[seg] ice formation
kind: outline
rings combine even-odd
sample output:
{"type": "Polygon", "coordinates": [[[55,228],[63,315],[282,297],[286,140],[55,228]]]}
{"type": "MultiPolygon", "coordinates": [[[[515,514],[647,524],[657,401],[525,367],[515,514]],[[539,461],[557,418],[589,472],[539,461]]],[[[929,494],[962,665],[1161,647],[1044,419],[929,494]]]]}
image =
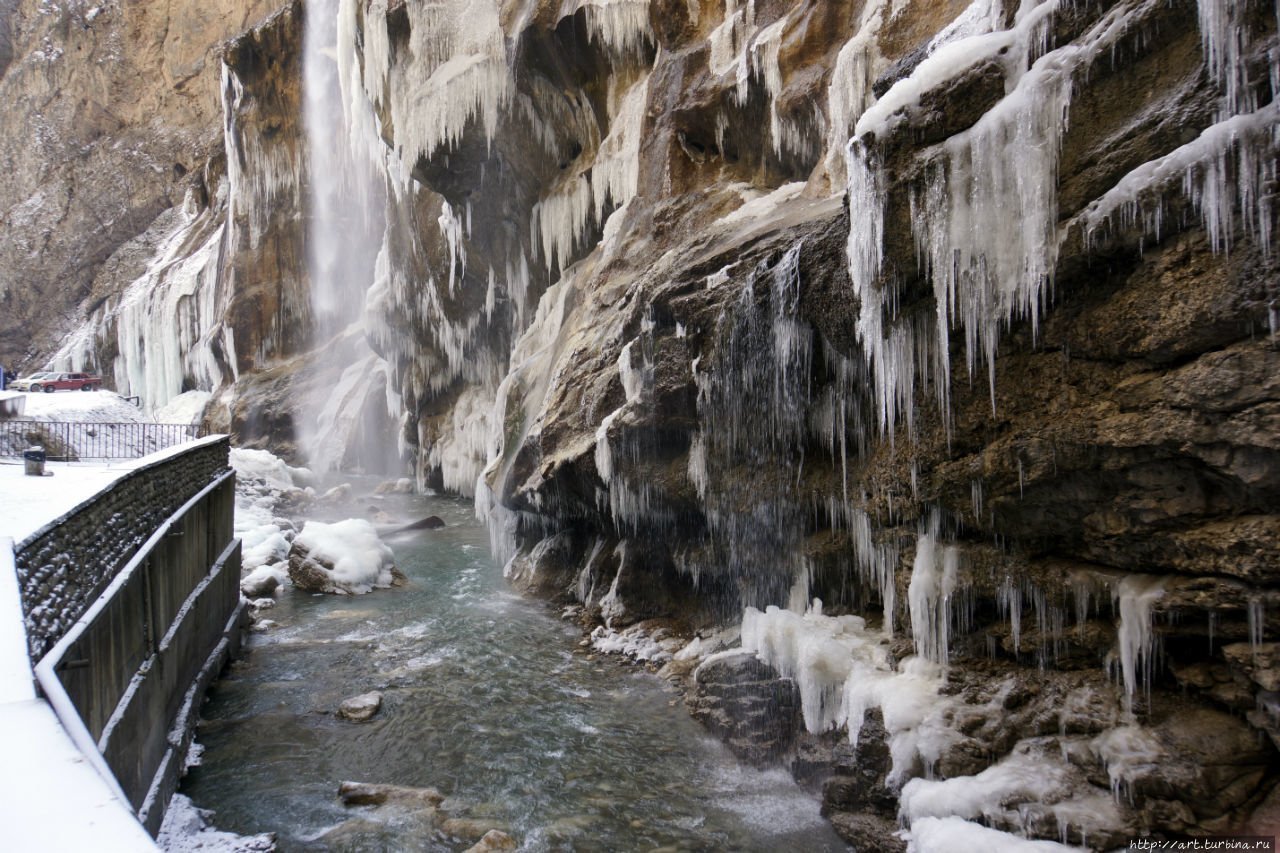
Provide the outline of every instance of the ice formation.
{"type": "Polygon", "coordinates": [[[1120,617],[1117,633],[1121,672],[1127,707],[1131,710],[1133,698],[1139,687],[1149,687],[1155,664],[1155,640],[1152,623],[1152,607],[1164,593],[1164,578],[1152,576],[1132,575],[1122,579],[1113,591],[1113,599],[1117,603],[1120,617]]]}
{"type": "Polygon", "coordinates": [[[952,599],[956,590],[959,554],[955,546],[940,546],[934,534],[923,533],[917,539],[916,554],[908,590],[908,602],[912,631],[917,653],[932,661],[945,665],[949,659],[949,645],[952,599]]]}
{"type": "Polygon", "coordinates": [[[823,616],[821,602],[815,599],[811,608],[801,614],[771,606],[762,612],[749,607],[744,613],[741,629],[742,647],[796,682],[800,692],[806,730],[815,733],[846,727],[850,741],[856,745],[868,710],[880,710],[889,739],[892,766],[888,778],[889,785],[899,785],[918,772],[930,773],[933,766],[958,736],[946,718],[951,701],[937,694],[943,682],[940,667],[920,657],[909,658],[892,668],[882,633],[869,631],[861,616],[823,616]]]}
{"type": "Polygon", "coordinates": [[[162,240],[148,269],[127,287],[119,297],[113,298],[64,343],[51,362],[52,369],[78,371],[91,368],[98,347],[117,352],[110,369],[116,390],[123,395],[138,395],[147,410],[157,409],[193,385],[207,392],[236,377],[236,354],[233,330],[222,322],[226,306],[218,287],[220,259],[224,241],[224,226],[211,226],[209,215],[170,211],[155,221],[148,232],[162,240]]]}

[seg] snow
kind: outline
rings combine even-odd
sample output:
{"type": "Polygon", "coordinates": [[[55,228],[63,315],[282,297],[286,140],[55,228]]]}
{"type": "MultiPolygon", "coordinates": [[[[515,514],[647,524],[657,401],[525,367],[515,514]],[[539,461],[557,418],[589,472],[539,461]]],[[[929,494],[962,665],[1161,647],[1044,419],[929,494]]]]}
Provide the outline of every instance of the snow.
{"type": "Polygon", "coordinates": [[[1050,805],[1070,795],[1068,769],[1057,756],[1047,755],[1024,741],[1015,752],[998,763],[973,776],[964,776],[939,781],[920,778],[909,781],[900,793],[900,815],[914,828],[922,819],[956,817],[970,820],[999,821],[1020,805],[1030,803],[1050,805]]]}
{"type": "MultiPolygon", "coordinates": [[[[4,755],[5,771],[0,777],[0,799],[8,816],[22,815],[20,820],[6,820],[4,841],[6,850],[88,850],[126,853],[157,849],[119,792],[118,783],[99,774],[107,771],[99,755],[82,754],[48,702],[36,696],[35,681],[29,660],[11,539],[0,536],[0,755],[4,755]]],[[[0,495],[8,495],[15,490],[4,488],[0,495]]]]}
{"type": "Polygon", "coordinates": [[[640,661],[663,662],[672,660],[685,646],[683,641],[669,635],[667,630],[660,628],[651,631],[642,623],[619,630],[600,625],[590,634],[591,646],[600,652],[622,654],[640,661]]]}
{"type": "Polygon", "coordinates": [[[198,424],[202,417],[205,409],[213,394],[207,391],[187,391],[173,398],[167,403],[154,411],[153,416],[157,423],[166,423],[198,424]]]}
{"type": "Polygon", "coordinates": [[[115,393],[110,391],[39,393],[26,393],[26,417],[46,421],[92,422],[101,423],[151,423],[157,421],[115,393]]]}
{"type": "Polygon", "coordinates": [[[0,703],[28,701],[36,698],[34,677],[30,665],[21,601],[21,594],[17,579],[12,540],[0,536],[0,703]]]}
{"type": "Polygon", "coordinates": [[[921,819],[903,834],[907,841],[909,853],[972,853],[979,850],[985,853],[1064,853],[1081,850],[1051,841],[1025,839],[955,817],[921,819]]]}
{"type": "Polygon", "coordinates": [[[311,558],[325,561],[333,565],[332,571],[325,570],[336,587],[354,594],[369,592],[375,587],[391,586],[394,561],[392,549],[381,541],[372,523],[363,519],[348,519],[333,523],[308,521],[295,539],[296,544],[309,550],[311,558]]]}
{"type": "Polygon", "coordinates": [[[71,463],[47,463],[45,477],[26,476],[23,462],[0,462],[0,537],[9,537],[20,543],[33,535],[46,525],[61,517],[126,475],[138,465],[139,460],[115,464],[71,463]]]}
{"type": "Polygon", "coordinates": [[[281,586],[288,583],[287,560],[294,532],[281,525],[288,524],[277,518],[278,505],[286,495],[299,491],[301,487],[313,481],[313,475],[309,469],[290,466],[283,460],[267,451],[233,447],[230,454],[230,464],[236,472],[236,501],[233,532],[242,541],[242,571],[246,574],[242,582],[256,581],[267,575],[274,576],[281,586]]]}
{"type": "Polygon", "coordinates": [[[309,469],[290,466],[284,460],[268,451],[242,448],[232,448],[230,455],[230,464],[235,469],[238,478],[264,482],[269,489],[288,490],[311,484],[313,476],[309,469]]]}
{"type": "Polygon", "coordinates": [[[5,849],[14,850],[94,851],[98,853],[137,853],[158,848],[134,816],[129,806],[115,795],[111,787],[77,749],[49,705],[40,699],[0,703],[0,754],[5,755],[5,772],[0,775],[0,800],[11,819],[5,821],[5,849]]]}
{"type": "Polygon", "coordinates": [[[258,851],[271,851],[275,849],[274,835],[268,833],[252,836],[242,836],[218,830],[212,826],[213,811],[199,808],[185,795],[175,794],[170,800],[157,840],[160,847],[168,853],[252,853],[258,851]]]}

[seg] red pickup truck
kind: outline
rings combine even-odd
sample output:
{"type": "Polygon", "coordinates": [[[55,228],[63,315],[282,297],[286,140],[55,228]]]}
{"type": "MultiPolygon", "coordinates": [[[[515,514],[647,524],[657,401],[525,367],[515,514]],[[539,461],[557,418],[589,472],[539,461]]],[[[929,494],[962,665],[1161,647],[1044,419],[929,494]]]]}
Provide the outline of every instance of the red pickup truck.
{"type": "Polygon", "coordinates": [[[15,381],[9,385],[10,390],[52,393],[57,390],[71,390],[94,391],[101,387],[101,378],[95,375],[83,373],[51,372],[40,372],[15,381]]]}

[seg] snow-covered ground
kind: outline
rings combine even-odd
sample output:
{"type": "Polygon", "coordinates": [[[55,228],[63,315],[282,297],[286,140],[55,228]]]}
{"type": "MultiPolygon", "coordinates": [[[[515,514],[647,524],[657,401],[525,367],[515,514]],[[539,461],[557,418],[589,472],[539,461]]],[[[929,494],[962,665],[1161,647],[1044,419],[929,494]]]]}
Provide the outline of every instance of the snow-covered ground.
{"type": "Polygon", "coordinates": [[[106,423],[149,423],[157,421],[112,391],[75,392],[68,391],[55,393],[26,393],[25,417],[48,421],[95,422],[106,423]]]}
{"type": "MultiPolygon", "coordinates": [[[[152,417],[114,392],[97,392],[17,393],[22,399],[22,420],[72,425],[42,430],[47,437],[38,440],[51,443],[50,452],[61,456],[63,444],[79,456],[87,458],[120,453],[139,456],[156,451],[182,436],[182,430],[146,431],[129,425],[172,424],[190,425],[198,421],[209,398],[205,392],[189,392],[176,398],[152,417]]],[[[0,432],[0,441],[10,445],[5,448],[10,454],[24,449],[29,442],[26,437],[0,432]]]]}
{"type": "MultiPolygon", "coordinates": [[[[27,477],[22,459],[0,459],[0,537],[10,537],[16,542],[20,542],[104,489],[133,469],[157,457],[153,455],[144,459],[94,463],[46,463],[46,477],[27,477]]],[[[182,395],[161,411],[167,418],[157,421],[112,391],[29,393],[7,392],[24,398],[24,417],[44,422],[95,423],[191,423],[199,417],[208,396],[197,391],[182,395]]],[[[140,446],[135,449],[140,453],[147,449],[140,446]]]]}

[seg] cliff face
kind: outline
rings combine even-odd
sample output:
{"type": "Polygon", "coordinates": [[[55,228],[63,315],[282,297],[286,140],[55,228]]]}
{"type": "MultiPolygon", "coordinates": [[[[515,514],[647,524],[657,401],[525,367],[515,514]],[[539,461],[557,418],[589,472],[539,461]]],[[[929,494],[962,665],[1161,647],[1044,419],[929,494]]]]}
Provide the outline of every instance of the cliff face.
{"type": "MultiPolygon", "coordinates": [[[[808,760],[836,776],[826,801],[851,840],[882,837],[899,808],[909,822],[978,817],[949,807],[945,788],[902,788],[913,775],[974,776],[1039,809],[984,814],[991,827],[1107,845],[1144,830],[1207,832],[1240,826],[1273,785],[1276,753],[1249,734],[1250,724],[1275,735],[1267,667],[1280,579],[1275,365],[1276,20],[1270,7],[1121,2],[1002,9],[998,4],[684,3],[640,3],[506,4],[497,18],[507,45],[437,42],[426,65],[413,6],[363,4],[357,14],[365,88],[389,145],[420,186],[471,212],[465,285],[447,298],[438,272],[433,307],[488,294],[517,336],[503,380],[433,367],[461,327],[432,320],[385,345],[412,416],[423,478],[466,490],[472,470],[517,583],[577,601],[612,630],[673,615],[696,627],[746,619],[741,642],[799,688],[801,739],[769,729],[764,744],[726,710],[748,694],[786,718],[787,692],[762,674],[700,674],[690,702],[749,755],[818,749],[808,760]],[[918,675],[934,698],[931,714],[903,717],[890,707],[918,675]],[[1051,793],[1012,783],[1028,756],[1053,772],[1051,793]],[[1212,731],[1231,740],[1177,768],[1172,755],[1212,731]],[[880,709],[885,756],[878,764],[857,732],[880,709]],[[867,658],[831,653],[880,632],[896,635],[867,658]],[[830,728],[852,731],[856,749],[819,747],[830,728]],[[1112,804],[1095,820],[1073,819],[1071,809],[1099,798],[1112,804]],[[558,109],[574,111],[545,128],[529,121],[558,109]],[[895,685],[867,696],[871,675],[895,685]],[[414,108],[438,122],[411,126],[414,108]],[[913,652],[924,671],[894,662],[913,652]],[[491,414],[473,401],[495,395],[491,414]]],[[[487,312],[470,338],[503,352],[487,312]]]]}
{"type": "Polygon", "coordinates": [[[148,230],[163,212],[180,207],[189,189],[203,191],[205,164],[222,149],[219,44],[264,19],[279,4],[252,0],[132,2],[47,2],[8,0],[0,5],[0,98],[6,106],[0,133],[0,161],[7,177],[0,191],[0,310],[0,363],[39,367],[87,314],[139,274],[155,248],[148,230]],[[146,243],[130,256],[107,261],[133,239],[146,243]]]}
{"type": "MultiPolygon", "coordinates": [[[[1275,209],[1280,48],[1272,5],[1130,0],[1076,3],[613,0],[414,3],[347,0],[307,8],[336,22],[332,52],[344,115],[326,139],[381,175],[345,245],[371,240],[376,254],[357,332],[315,334],[307,259],[317,248],[300,110],[301,8],[293,5],[228,46],[220,74],[222,111],[191,109],[152,134],[143,104],[118,134],[168,164],[180,127],[222,128],[226,157],[206,151],[179,180],[150,163],[131,191],[98,195],[138,211],[133,231],[89,205],[39,201],[102,169],[63,119],[51,165],[5,136],[26,191],[7,186],[10,269],[44,270],[56,305],[98,310],[62,358],[113,364],[116,377],[159,402],[191,386],[222,393],[213,419],[252,441],[305,442],[301,402],[340,386],[327,422],[387,431],[384,397],[420,483],[476,495],[517,584],[578,602],[610,632],[678,626],[714,652],[713,625],[738,624],[745,657],[718,659],[688,676],[692,708],[747,755],[827,778],[826,804],[849,839],[889,838],[899,809],[918,841],[959,821],[1106,846],[1138,831],[1219,831],[1242,827],[1275,784],[1277,606],[1280,595],[1280,406],[1275,209]],[[183,317],[179,346],[129,349],[150,315],[183,317]],[[987,790],[1001,807],[968,812],[936,776],[987,790]],[[342,354],[344,378],[308,354],[315,343],[342,354]],[[95,223],[75,239],[59,210],[95,223]],[[173,307],[130,315],[143,296],[173,307]]],[[[0,17],[0,88],[66,78],[57,109],[111,63],[37,63],[45,17],[17,8],[0,17]]],[[[8,287],[6,318],[37,315],[44,291],[8,287]]],[[[62,50],[99,18],[60,11],[62,50]]],[[[332,457],[367,465],[345,440],[332,457]]]]}

